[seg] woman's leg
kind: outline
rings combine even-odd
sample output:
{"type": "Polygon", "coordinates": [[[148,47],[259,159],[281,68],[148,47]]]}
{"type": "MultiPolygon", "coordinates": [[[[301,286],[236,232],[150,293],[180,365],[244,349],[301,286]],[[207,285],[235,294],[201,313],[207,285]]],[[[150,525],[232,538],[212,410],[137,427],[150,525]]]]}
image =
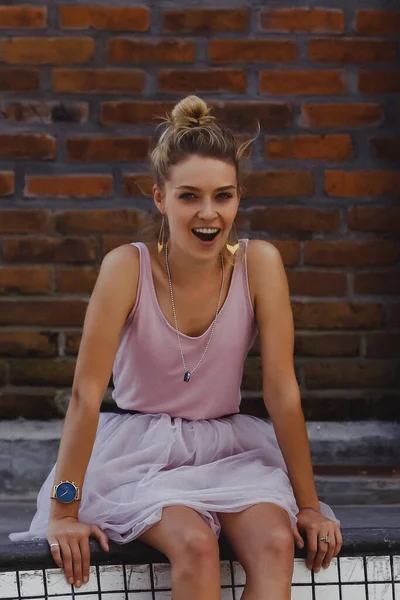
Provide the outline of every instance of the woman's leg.
{"type": "Polygon", "coordinates": [[[141,535],[139,539],[156,548],[166,555],[172,565],[172,600],[220,600],[220,569],[219,548],[216,536],[200,515],[193,509],[183,506],[170,506],[163,509],[162,519],[141,535]]]}
{"type": "Polygon", "coordinates": [[[261,503],[237,513],[218,513],[223,533],[232,545],[238,559],[246,573],[246,584],[242,600],[290,600],[294,563],[294,540],[289,516],[283,508],[271,503],[261,503]]]}

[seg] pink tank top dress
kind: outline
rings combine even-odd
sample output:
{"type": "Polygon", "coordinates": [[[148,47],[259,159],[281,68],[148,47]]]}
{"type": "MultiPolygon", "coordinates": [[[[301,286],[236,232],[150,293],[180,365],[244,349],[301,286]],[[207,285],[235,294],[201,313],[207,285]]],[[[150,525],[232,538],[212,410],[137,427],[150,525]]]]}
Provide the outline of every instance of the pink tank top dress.
{"type": "MultiPolygon", "coordinates": [[[[166,319],[158,303],[152,277],[150,255],[146,245],[141,242],[134,242],[140,253],[140,270],[136,302],[128,316],[121,332],[120,341],[113,368],[114,389],[111,395],[119,408],[150,414],[166,413],[170,416],[191,420],[211,419],[239,412],[241,396],[240,391],[244,362],[257,334],[257,327],[249,291],[246,254],[248,239],[241,239],[238,254],[244,253],[244,258],[235,264],[227,297],[219,312],[212,340],[200,365],[193,374],[189,382],[183,382],[184,371],[176,331],[166,319]]],[[[187,367],[190,371],[198,362],[206,346],[211,330],[211,326],[199,338],[181,334],[181,343],[187,367]]]]}
{"type": "MultiPolygon", "coordinates": [[[[120,408],[136,414],[100,413],[98,428],[82,491],[79,518],[82,522],[95,523],[114,541],[122,543],[130,542],[162,518],[164,506],[185,505],[198,512],[218,537],[221,529],[219,513],[237,512],[261,502],[273,503],[285,509],[294,527],[298,509],[283,457],[276,439],[273,426],[265,421],[249,415],[239,414],[240,388],[245,358],[254,341],[257,331],[248,285],[246,260],[239,260],[234,267],[227,298],[219,313],[212,341],[200,366],[187,383],[182,380],[184,372],[175,329],[166,320],[158,304],[153,283],[149,251],[144,243],[135,243],[140,253],[140,270],[136,302],[123,327],[113,370],[115,387],[113,397],[120,408]]],[[[9,537],[15,541],[45,539],[51,505],[50,497],[56,470],[55,464],[38,493],[37,510],[28,531],[11,533],[9,537]]],[[[182,346],[189,370],[196,365],[208,340],[210,329],[199,337],[182,336],[182,346]]],[[[333,520],[337,520],[331,508],[321,501],[321,512],[333,520]]],[[[242,239],[239,252],[246,252],[248,240],[242,239]]]]}

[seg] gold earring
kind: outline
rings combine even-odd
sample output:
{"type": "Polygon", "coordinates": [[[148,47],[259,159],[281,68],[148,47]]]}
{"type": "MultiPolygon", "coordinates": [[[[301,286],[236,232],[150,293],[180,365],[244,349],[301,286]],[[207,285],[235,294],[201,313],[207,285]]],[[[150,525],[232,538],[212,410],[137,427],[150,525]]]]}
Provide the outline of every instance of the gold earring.
{"type": "Polygon", "coordinates": [[[227,242],[226,245],[228,251],[234,256],[239,247],[239,242],[235,225],[233,222],[233,227],[232,227],[235,231],[236,238],[236,242],[235,243],[231,245],[227,242]]]}
{"type": "Polygon", "coordinates": [[[162,250],[164,246],[164,230],[165,218],[163,214],[162,216],[162,221],[159,234],[157,248],[158,246],[158,252],[159,254],[162,250]],[[162,237],[162,241],[160,243],[160,237],[162,237]]]}

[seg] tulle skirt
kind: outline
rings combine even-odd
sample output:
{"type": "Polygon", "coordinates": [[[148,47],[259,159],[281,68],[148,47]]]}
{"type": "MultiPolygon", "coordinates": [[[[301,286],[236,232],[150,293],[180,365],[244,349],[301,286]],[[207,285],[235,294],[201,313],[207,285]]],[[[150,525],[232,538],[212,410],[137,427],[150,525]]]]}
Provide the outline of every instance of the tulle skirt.
{"type": "MultiPolygon", "coordinates": [[[[100,413],[96,437],[83,486],[78,516],[80,521],[97,524],[112,541],[122,544],[132,541],[161,519],[163,506],[184,505],[197,511],[219,538],[220,531],[219,512],[238,512],[258,503],[269,502],[282,507],[289,516],[292,526],[296,523],[298,510],[283,458],[278,445],[272,425],[262,419],[242,414],[236,414],[209,420],[187,420],[165,414],[134,414],[100,413]]],[[[12,541],[38,540],[46,537],[51,502],[50,496],[55,474],[55,465],[40,489],[37,500],[37,509],[28,531],[9,534],[12,541]]],[[[337,521],[329,505],[321,503],[322,512],[330,519],[337,521]]]]}

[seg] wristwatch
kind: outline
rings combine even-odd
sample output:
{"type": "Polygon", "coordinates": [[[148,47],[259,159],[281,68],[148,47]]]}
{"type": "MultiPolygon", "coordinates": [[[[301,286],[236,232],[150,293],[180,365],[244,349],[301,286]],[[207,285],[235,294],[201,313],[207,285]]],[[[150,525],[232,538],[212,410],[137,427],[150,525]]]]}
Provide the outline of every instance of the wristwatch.
{"type": "Polygon", "coordinates": [[[69,503],[75,500],[80,500],[80,490],[73,481],[64,480],[59,483],[53,487],[53,490],[51,496],[52,499],[56,499],[64,503],[69,503]]]}

